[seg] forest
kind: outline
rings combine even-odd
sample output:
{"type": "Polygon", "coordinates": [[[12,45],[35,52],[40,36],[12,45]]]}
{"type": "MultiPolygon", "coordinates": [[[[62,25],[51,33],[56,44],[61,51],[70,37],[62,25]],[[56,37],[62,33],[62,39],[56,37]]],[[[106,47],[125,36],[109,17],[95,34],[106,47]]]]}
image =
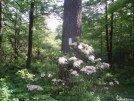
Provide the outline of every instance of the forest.
{"type": "Polygon", "coordinates": [[[134,0],[0,0],[0,101],[134,101],[134,0]],[[57,24],[51,19],[57,20],[58,26],[57,24]],[[52,30],[53,25],[56,25],[56,28],[52,30]],[[51,20],[52,20],[52,24],[48,26],[51,20]]]}

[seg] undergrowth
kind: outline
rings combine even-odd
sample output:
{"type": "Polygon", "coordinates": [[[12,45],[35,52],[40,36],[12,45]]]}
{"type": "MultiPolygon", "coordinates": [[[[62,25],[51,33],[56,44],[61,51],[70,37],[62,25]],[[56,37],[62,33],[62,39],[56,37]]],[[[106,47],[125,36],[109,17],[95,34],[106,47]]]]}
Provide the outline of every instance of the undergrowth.
{"type": "Polygon", "coordinates": [[[62,56],[62,52],[59,52],[49,51],[44,59],[40,61],[41,60],[34,61],[32,62],[32,66],[30,69],[26,69],[25,66],[25,62],[21,61],[14,62],[10,63],[5,63],[1,64],[0,69],[0,101],[109,101],[128,100],[134,99],[133,85],[133,78],[130,79],[126,77],[131,75],[128,74],[126,75],[123,74],[128,73],[129,69],[128,68],[117,73],[118,70],[114,69],[115,70],[103,69],[98,69],[90,74],[88,74],[92,72],[87,72],[82,69],[82,68],[88,66],[86,65],[94,66],[95,68],[96,63],[94,64],[91,57],[88,61],[84,59],[83,63],[74,69],[73,60],[70,65],[70,63],[65,64],[63,62],[67,62],[72,56],[66,57],[68,56],[63,56],[63,57],[67,59],[67,61],[62,61],[62,62],[63,64],[59,64],[58,58],[62,56]],[[62,75],[62,78],[60,77],[61,71],[59,70],[68,69],[69,71],[68,74],[69,76],[62,75]],[[71,66],[71,68],[67,68],[67,66],[71,66]]]}

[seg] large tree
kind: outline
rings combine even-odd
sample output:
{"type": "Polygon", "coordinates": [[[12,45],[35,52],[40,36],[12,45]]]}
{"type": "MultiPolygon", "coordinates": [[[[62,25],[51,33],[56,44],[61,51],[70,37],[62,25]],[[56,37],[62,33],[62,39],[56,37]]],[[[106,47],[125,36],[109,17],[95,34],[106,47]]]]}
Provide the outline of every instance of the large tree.
{"type": "MultiPolygon", "coordinates": [[[[107,12],[108,8],[108,4],[106,3],[109,1],[106,0],[105,9],[105,13],[106,27],[106,41],[107,53],[108,61],[111,65],[112,63],[112,58],[113,52],[112,54],[113,48],[113,31],[114,25],[113,27],[114,22],[114,18],[113,20],[114,15],[112,11],[111,13],[110,20],[110,31],[109,28],[108,24],[109,26],[108,21],[109,21],[108,16],[108,10],[107,12]]],[[[114,2],[114,0],[111,1],[114,2]]]]}
{"type": "Polygon", "coordinates": [[[63,26],[62,41],[62,51],[65,53],[71,52],[70,47],[71,43],[79,41],[77,39],[77,37],[81,37],[81,20],[82,4],[82,0],[64,0],[64,13],[63,22],[63,26]]]}
{"type": "Polygon", "coordinates": [[[2,9],[3,11],[3,1],[1,0],[0,3],[0,47],[1,49],[2,39],[2,23],[3,13],[2,9]]]}
{"type": "Polygon", "coordinates": [[[28,52],[27,56],[26,67],[29,68],[31,67],[31,63],[32,51],[32,45],[33,41],[32,43],[32,38],[33,34],[32,36],[33,32],[33,27],[34,17],[33,13],[34,15],[34,1],[32,1],[31,4],[31,6],[29,18],[30,22],[29,23],[29,31],[28,44],[28,52]]]}

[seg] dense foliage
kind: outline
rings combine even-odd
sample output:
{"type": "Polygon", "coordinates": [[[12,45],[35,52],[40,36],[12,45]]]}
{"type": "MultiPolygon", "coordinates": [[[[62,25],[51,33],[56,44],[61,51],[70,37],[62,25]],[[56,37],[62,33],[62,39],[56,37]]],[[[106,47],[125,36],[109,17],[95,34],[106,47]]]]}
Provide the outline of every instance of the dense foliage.
{"type": "Polygon", "coordinates": [[[83,2],[82,21],[82,37],[81,42],[75,43],[72,44],[71,49],[77,50],[77,54],[73,51],[69,54],[63,54],[61,50],[62,32],[62,25],[59,25],[55,31],[51,31],[47,26],[47,19],[52,15],[56,17],[61,20],[63,19],[63,5],[61,0],[0,0],[0,16],[0,20],[2,24],[0,27],[0,95],[0,101],[105,101],[130,100],[134,100],[134,61],[134,0],[87,0],[83,2]],[[30,8],[31,2],[34,2],[34,9],[33,16],[34,14],[32,42],[31,68],[26,68],[26,64],[28,48],[28,40],[30,20],[29,13],[32,9],[30,8]]]}

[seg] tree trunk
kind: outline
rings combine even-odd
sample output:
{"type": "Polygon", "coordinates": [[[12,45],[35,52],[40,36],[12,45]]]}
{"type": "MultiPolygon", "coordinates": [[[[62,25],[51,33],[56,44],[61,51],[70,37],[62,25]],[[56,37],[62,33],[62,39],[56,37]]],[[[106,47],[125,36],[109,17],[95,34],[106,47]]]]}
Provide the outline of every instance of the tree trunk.
{"type": "MultiPolygon", "coordinates": [[[[131,29],[132,33],[131,31],[132,36],[131,34],[132,40],[132,61],[134,61],[134,30],[133,32],[134,28],[134,3],[132,6],[132,14],[131,12],[132,18],[132,31],[131,29]]],[[[132,62],[132,66],[134,66],[134,62],[132,62]]]]}
{"type": "MultiPolygon", "coordinates": [[[[113,13],[111,13],[111,18],[110,16],[111,20],[110,23],[111,21],[110,28],[110,33],[108,30],[108,11],[107,10],[108,6],[107,8],[108,5],[106,0],[106,8],[105,6],[106,12],[106,17],[105,15],[106,23],[106,41],[107,51],[108,61],[111,66],[112,64],[112,53],[113,41],[112,43],[113,39],[113,13]]],[[[112,1],[113,3],[113,0],[112,1]]]]}
{"type": "Polygon", "coordinates": [[[30,22],[29,23],[29,31],[28,44],[28,51],[26,64],[26,68],[30,68],[31,67],[31,63],[32,51],[32,40],[33,28],[34,14],[33,16],[34,10],[34,1],[32,1],[31,4],[31,6],[29,18],[30,22]]]}
{"type": "Polygon", "coordinates": [[[1,0],[0,3],[0,49],[2,45],[2,25],[3,13],[2,14],[3,8],[3,4],[2,6],[3,2],[2,4],[3,1],[1,0]]]}
{"type": "MultiPolygon", "coordinates": [[[[81,39],[81,25],[82,21],[81,23],[82,9],[82,0],[64,0],[64,11],[63,26],[62,41],[62,49],[63,53],[77,52],[76,53],[77,57],[80,57],[77,55],[79,55],[77,50],[71,50],[70,48],[71,44],[78,41],[78,39],[76,38],[80,37],[81,39]]],[[[70,74],[69,70],[74,67],[70,66],[69,67],[69,68],[64,69],[61,67],[60,69],[59,78],[63,80],[65,80],[65,85],[69,87],[70,89],[74,86],[74,82],[73,81],[69,81],[70,77],[71,77],[70,74]]]]}
{"type": "Polygon", "coordinates": [[[18,52],[18,48],[19,42],[18,38],[20,31],[21,30],[16,27],[17,26],[17,22],[18,16],[16,12],[16,17],[14,26],[15,28],[15,33],[14,46],[14,55],[15,53],[14,59],[17,60],[18,60],[18,54],[19,56],[18,52]]]}
{"type": "Polygon", "coordinates": [[[82,21],[81,23],[82,9],[82,0],[64,0],[64,11],[63,26],[62,41],[62,50],[64,53],[68,53],[72,51],[70,48],[70,45],[73,43],[78,41],[77,37],[78,39],[78,37],[81,38],[81,25],[82,21]]]}
{"type": "MultiPolygon", "coordinates": [[[[113,17],[114,15],[112,11],[111,16],[111,23],[110,27],[111,25],[110,32],[110,40],[109,53],[109,62],[112,66],[112,54],[113,42],[113,27],[114,29],[113,24],[113,17]]],[[[113,3],[113,0],[112,1],[113,3]]]]}
{"type": "Polygon", "coordinates": [[[100,44],[101,50],[100,48],[101,54],[101,59],[103,56],[103,38],[101,33],[101,39],[100,44]]]}
{"type": "Polygon", "coordinates": [[[106,26],[106,43],[107,51],[108,61],[109,63],[109,57],[110,59],[109,52],[109,40],[108,27],[108,19],[107,6],[107,2],[106,0],[105,9],[106,15],[105,16],[106,24],[105,28],[106,26]]]}

